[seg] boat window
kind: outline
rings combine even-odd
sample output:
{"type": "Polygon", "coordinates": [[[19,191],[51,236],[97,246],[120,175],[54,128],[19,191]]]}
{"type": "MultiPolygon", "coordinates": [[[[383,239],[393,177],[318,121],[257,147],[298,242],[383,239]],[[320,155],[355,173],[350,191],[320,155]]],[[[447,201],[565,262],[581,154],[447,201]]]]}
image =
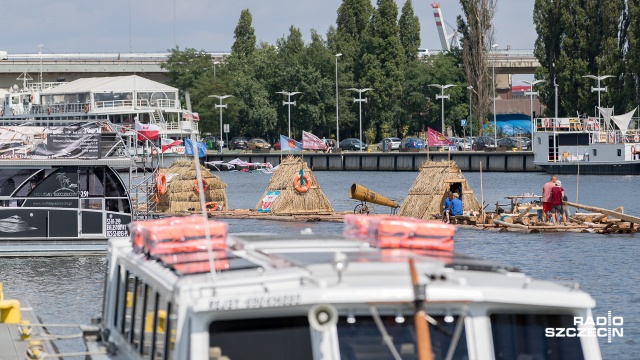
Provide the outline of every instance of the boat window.
{"type": "MultiPolygon", "coordinates": [[[[380,360],[393,358],[391,351],[385,343],[379,330],[371,316],[352,316],[348,317],[340,317],[337,324],[341,360],[352,360],[364,358],[375,360],[380,360]]],[[[417,349],[415,338],[414,320],[412,316],[405,316],[403,322],[397,322],[397,315],[380,315],[381,319],[387,332],[392,339],[396,350],[403,360],[417,360],[417,349]]],[[[444,316],[432,316],[437,322],[436,326],[429,324],[429,332],[431,340],[433,359],[442,359],[446,358],[458,319],[456,315],[451,322],[444,322],[444,316]]],[[[469,359],[464,325],[463,327],[452,359],[457,360],[469,359]]]]}
{"type": "Polygon", "coordinates": [[[104,197],[105,192],[103,185],[105,177],[104,167],[96,167],[94,168],[79,168],[79,181],[80,197],[104,197]]]}
{"type": "Polygon", "coordinates": [[[136,289],[134,298],[133,309],[134,316],[132,321],[132,325],[133,337],[131,342],[137,347],[141,344],[141,328],[143,328],[144,324],[143,318],[146,293],[146,285],[138,278],[136,284],[136,289]]]}
{"type": "Polygon", "coordinates": [[[63,167],[61,168],[55,169],[48,174],[45,170],[45,176],[29,194],[30,197],[50,197],[54,196],[59,197],[78,197],[78,167],[63,167]]]}
{"type": "MultiPolygon", "coordinates": [[[[2,169],[0,172],[0,196],[11,196],[18,186],[22,184],[36,173],[42,171],[37,169],[2,169]]],[[[25,196],[32,190],[31,184],[26,184],[15,194],[18,196],[25,196]]]]}
{"type": "Polygon", "coordinates": [[[164,343],[163,359],[174,359],[175,343],[176,338],[177,320],[177,307],[171,302],[167,302],[167,309],[168,319],[166,322],[165,336],[164,343]]]}
{"type": "Polygon", "coordinates": [[[135,292],[137,288],[138,279],[134,275],[130,273],[127,284],[126,301],[126,306],[124,328],[123,335],[127,341],[131,342],[133,337],[132,328],[132,324],[134,319],[133,315],[135,299],[137,295],[135,292]]]}
{"type": "Polygon", "coordinates": [[[495,356],[495,360],[518,359],[570,359],[574,360],[584,359],[580,338],[576,337],[546,337],[545,328],[573,328],[573,316],[569,315],[539,314],[491,314],[490,318],[495,356]]]}
{"type": "Polygon", "coordinates": [[[619,158],[622,154],[622,150],[621,149],[617,149],[617,156],[619,156],[619,158]]]}
{"type": "Polygon", "coordinates": [[[313,359],[310,328],[307,316],[298,317],[284,317],[240,320],[216,321],[211,323],[209,327],[209,355],[218,354],[220,358],[225,357],[231,359],[254,359],[258,353],[261,360],[300,359],[298,360],[313,359]]]}
{"type": "Polygon", "coordinates": [[[153,308],[154,292],[146,282],[142,288],[140,308],[141,306],[138,329],[139,327],[139,334],[138,353],[142,355],[144,359],[149,359],[149,348],[148,348],[153,329],[153,308]]]}
{"type": "Polygon", "coordinates": [[[148,345],[150,349],[148,358],[153,360],[158,359],[163,359],[165,336],[165,332],[167,316],[167,303],[164,297],[160,293],[155,292],[148,314],[153,314],[152,322],[153,326],[151,327],[152,331],[149,340],[148,345]]]}
{"type": "MultiPolygon", "coordinates": [[[[121,281],[122,277],[121,274],[122,268],[118,265],[115,272],[115,281],[116,279],[115,288],[115,300],[116,298],[113,320],[113,326],[117,328],[119,321],[119,310],[122,305],[121,302],[121,293],[122,295],[121,286],[122,282],[121,281]]],[[[107,275],[105,278],[105,289],[102,293],[107,294],[106,289],[109,282],[109,278],[107,275]]],[[[106,319],[106,313],[107,312],[103,313],[103,318],[106,319]]],[[[109,263],[106,267],[109,268],[109,263]]]]}
{"type": "Polygon", "coordinates": [[[81,202],[82,209],[93,210],[102,210],[102,199],[82,199],[81,202]]]}
{"type": "Polygon", "coordinates": [[[104,185],[105,191],[105,197],[127,197],[127,193],[123,184],[121,180],[117,174],[111,169],[107,167],[105,174],[105,181],[104,185]]]}
{"type": "Polygon", "coordinates": [[[597,156],[597,149],[592,149],[593,155],[594,157],[597,156]]]}

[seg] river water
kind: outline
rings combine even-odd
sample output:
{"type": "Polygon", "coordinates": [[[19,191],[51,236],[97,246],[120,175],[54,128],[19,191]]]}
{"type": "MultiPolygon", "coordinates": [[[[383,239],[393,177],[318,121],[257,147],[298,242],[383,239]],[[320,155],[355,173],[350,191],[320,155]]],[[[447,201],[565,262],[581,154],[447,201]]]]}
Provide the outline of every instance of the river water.
{"type": "MultiPolygon", "coordinates": [[[[640,359],[640,291],[639,280],[640,234],[610,235],[568,233],[529,234],[507,233],[461,229],[456,236],[456,251],[461,253],[515,266],[535,278],[560,281],[577,281],[582,289],[591,295],[597,303],[593,316],[606,316],[608,311],[624,319],[624,337],[600,342],[603,359],[640,359]]],[[[68,257],[64,258],[30,258],[0,259],[0,276],[6,295],[27,300],[46,323],[88,323],[91,318],[100,316],[106,264],[104,257],[68,257]]],[[[348,192],[352,182],[360,184],[399,202],[405,198],[416,177],[417,172],[315,172],[314,176],[336,211],[352,210],[358,202],[348,198],[348,192]]],[[[640,176],[580,176],[578,185],[576,176],[565,175],[560,177],[569,200],[610,209],[623,205],[626,213],[640,216],[640,198],[636,192],[640,187],[640,176]]],[[[541,173],[483,173],[482,178],[482,194],[480,173],[464,173],[479,200],[483,197],[486,204],[491,204],[488,209],[493,210],[495,202],[506,203],[503,196],[527,193],[541,193],[541,187],[548,179],[548,175],[541,173]]],[[[227,193],[231,208],[254,208],[262,195],[271,175],[258,173],[216,172],[228,186],[227,193]]],[[[230,232],[290,232],[310,228],[315,232],[341,232],[341,223],[299,223],[253,220],[228,220],[230,232]]],[[[72,346],[63,346],[62,351],[78,351],[72,346]]],[[[376,207],[377,212],[388,213],[388,208],[376,207]]]]}

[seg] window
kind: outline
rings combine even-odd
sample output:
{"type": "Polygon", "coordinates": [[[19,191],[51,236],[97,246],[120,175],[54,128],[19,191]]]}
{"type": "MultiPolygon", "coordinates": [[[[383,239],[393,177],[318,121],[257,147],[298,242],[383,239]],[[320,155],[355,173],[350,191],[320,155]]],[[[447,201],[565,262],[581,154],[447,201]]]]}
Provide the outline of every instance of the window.
{"type": "Polygon", "coordinates": [[[264,360],[294,359],[299,360],[313,359],[310,329],[307,316],[286,317],[255,319],[219,321],[212,322],[209,327],[209,340],[210,352],[217,352],[222,356],[232,359],[249,359],[256,358],[256,354],[260,354],[259,359],[264,360]]]}
{"type": "Polygon", "coordinates": [[[621,149],[617,149],[617,156],[619,156],[619,158],[622,154],[622,150],[621,149]]]}
{"type": "Polygon", "coordinates": [[[496,360],[519,359],[525,358],[530,359],[550,360],[563,359],[579,360],[584,358],[579,337],[546,337],[545,328],[574,328],[572,315],[532,314],[491,314],[490,319],[493,342],[496,360]]]}
{"type": "MultiPolygon", "coordinates": [[[[363,358],[375,360],[389,359],[393,357],[372,317],[368,316],[356,316],[351,319],[352,323],[348,322],[346,317],[340,317],[337,326],[341,359],[358,359],[363,358]]],[[[396,322],[396,315],[380,315],[381,319],[387,332],[392,339],[395,347],[402,359],[414,360],[418,357],[415,337],[414,320],[412,316],[405,316],[405,321],[401,323],[396,322]]],[[[442,359],[446,358],[458,318],[456,315],[451,323],[444,322],[444,316],[432,316],[437,322],[437,326],[429,325],[429,331],[434,359],[442,359]]],[[[457,360],[464,360],[468,358],[467,342],[464,327],[463,328],[452,359],[457,360]]]]}
{"type": "Polygon", "coordinates": [[[592,149],[592,152],[594,157],[597,156],[597,149],[592,149]]]}
{"type": "Polygon", "coordinates": [[[104,181],[104,168],[100,167],[94,168],[79,168],[79,181],[80,197],[104,197],[104,189],[103,185],[104,181]]]}

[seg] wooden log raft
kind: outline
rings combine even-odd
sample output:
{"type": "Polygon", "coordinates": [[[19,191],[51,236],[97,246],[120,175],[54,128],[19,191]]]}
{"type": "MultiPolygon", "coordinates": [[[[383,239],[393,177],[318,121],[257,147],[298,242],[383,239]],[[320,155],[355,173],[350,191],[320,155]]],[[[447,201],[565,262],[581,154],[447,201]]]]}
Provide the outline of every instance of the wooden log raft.
{"type": "Polygon", "coordinates": [[[612,210],[591,206],[570,202],[564,202],[564,204],[580,209],[593,212],[597,212],[602,214],[608,216],[628,222],[636,224],[640,224],[640,218],[635,216],[628,215],[623,213],[612,210]]]}

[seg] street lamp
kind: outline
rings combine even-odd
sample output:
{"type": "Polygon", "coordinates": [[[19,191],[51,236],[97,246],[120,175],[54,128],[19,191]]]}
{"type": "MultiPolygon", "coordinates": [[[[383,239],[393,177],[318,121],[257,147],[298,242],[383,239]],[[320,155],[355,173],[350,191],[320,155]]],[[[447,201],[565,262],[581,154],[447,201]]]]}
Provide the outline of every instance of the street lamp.
{"type": "Polygon", "coordinates": [[[607,78],[611,78],[616,76],[610,75],[597,76],[591,75],[586,75],[582,77],[584,77],[592,79],[597,80],[597,88],[591,87],[591,92],[597,91],[598,93],[598,110],[597,114],[599,119],[600,115],[599,117],[600,100],[600,95],[601,91],[607,92],[607,87],[601,88],[600,85],[601,80],[603,80],[607,78]]]}
{"type": "MultiPolygon", "coordinates": [[[[496,97],[495,92],[495,52],[494,55],[492,62],[492,76],[493,98],[493,106],[494,128],[494,146],[497,150],[497,131],[496,110],[496,106],[495,101],[496,97]]],[[[492,44],[492,49],[498,48],[498,44],[492,44]]]]}
{"type": "Polygon", "coordinates": [[[290,106],[292,105],[296,106],[296,101],[291,102],[291,99],[290,101],[292,95],[300,94],[303,92],[289,92],[282,91],[276,93],[287,95],[288,99],[287,101],[283,101],[283,105],[288,105],[288,137],[291,138],[290,127],[290,106]]]}
{"type": "Polygon", "coordinates": [[[441,114],[442,128],[441,130],[443,135],[445,135],[444,111],[444,99],[448,99],[451,97],[448,95],[444,96],[444,90],[450,87],[457,86],[453,84],[442,85],[438,84],[431,84],[427,86],[434,87],[436,87],[441,89],[441,95],[436,95],[436,99],[441,99],[441,114]]]}
{"type": "Polygon", "coordinates": [[[214,82],[216,78],[216,65],[220,64],[220,62],[216,61],[214,61],[213,64],[214,78],[214,82]]]}
{"type": "Polygon", "coordinates": [[[226,108],[227,104],[222,105],[222,101],[227,98],[232,97],[234,96],[230,95],[225,95],[221,96],[217,95],[210,95],[207,97],[211,97],[219,99],[220,103],[221,104],[215,104],[215,108],[220,108],[220,141],[218,142],[219,146],[219,152],[222,153],[222,145],[221,145],[223,134],[222,113],[222,108],[226,108]]]}
{"type": "Polygon", "coordinates": [[[537,80],[533,81],[521,80],[520,82],[527,84],[530,86],[530,91],[526,92],[525,90],[525,96],[528,95],[530,96],[530,105],[531,127],[531,139],[532,151],[534,144],[533,146],[534,140],[533,142],[534,124],[532,101],[534,95],[539,95],[539,92],[534,92],[533,89],[534,86],[540,83],[545,82],[545,80],[537,80]]]}
{"type": "Polygon", "coordinates": [[[469,119],[470,133],[470,137],[473,138],[473,133],[472,114],[472,99],[473,85],[472,87],[471,85],[466,88],[469,90],[469,119]]]}
{"type": "MultiPolygon", "coordinates": [[[[361,106],[362,102],[367,102],[367,98],[362,99],[362,94],[367,91],[370,90],[375,90],[372,88],[364,88],[362,89],[350,88],[346,90],[355,91],[359,92],[359,97],[358,99],[354,98],[354,102],[358,102],[359,104],[359,125],[360,129],[359,138],[361,144],[362,142],[362,113],[361,106]]],[[[360,151],[361,153],[362,149],[360,146],[360,151]]]]}
{"type": "Polygon", "coordinates": [[[338,58],[342,56],[342,53],[334,54],[335,58],[335,68],[336,90],[336,142],[336,146],[339,146],[340,141],[339,134],[339,117],[338,113],[339,109],[338,88],[338,58]]]}

